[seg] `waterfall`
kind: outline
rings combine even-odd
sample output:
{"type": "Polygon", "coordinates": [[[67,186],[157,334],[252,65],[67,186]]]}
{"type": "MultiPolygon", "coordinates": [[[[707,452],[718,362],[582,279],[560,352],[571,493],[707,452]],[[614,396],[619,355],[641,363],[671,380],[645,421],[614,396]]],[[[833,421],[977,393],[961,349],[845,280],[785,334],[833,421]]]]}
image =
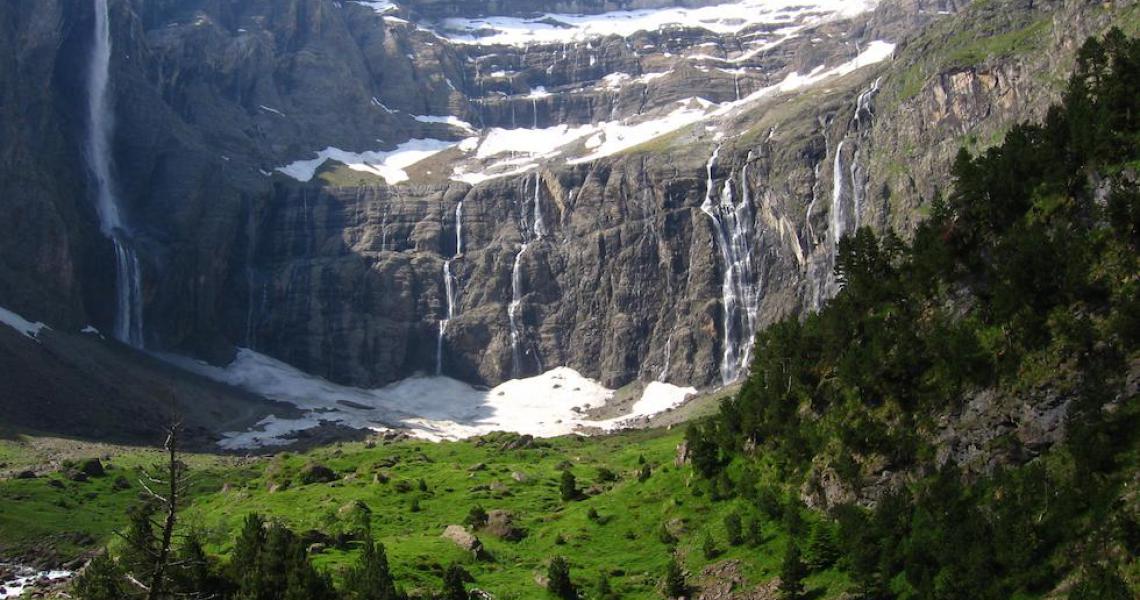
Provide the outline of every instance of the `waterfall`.
{"type": "MultiPolygon", "coordinates": [[[[521,269],[523,255],[534,242],[543,239],[547,234],[541,206],[541,174],[536,172],[534,180],[533,205],[533,227],[529,226],[526,216],[528,212],[524,206],[520,211],[519,223],[522,242],[513,263],[511,276],[512,292],[512,299],[508,306],[508,316],[510,331],[512,354],[512,377],[519,378],[522,374],[522,336],[518,316],[524,293],[522,286],[521,269]]],[[[541,366],[541,359],[536,356],[536,362],[541,366]]]]}
{"type": "Polygon", "coordinates": [[[455,213],[456,245],[456,256],[462,255],[464,251],[463,248],[463,228],[462,224],[463,202],[461,199],[457,205],[455,213]]]}
{"type": "Polygon", "coordinates": [[[722,284],[723,320],[723,353],[721,367],[722,382],[726,385],[736,381],[749,361],[757,322],[759,294],[752,263],[751,252],[754,219],[747,179],[747,163],[742,170],[740,179],[741,197],[739,203],[734,200],[732,176],[726,180],[718,198],[713,170],[720,151],[719,146],[713,153],[707,165],[707,192],[701,209],[713,221],[716,244],[720,250],[723,263],[722,284]]]}
{"type": "Polygon", "coordinates": [[[534,227],[534,234],[536,239],[540,239],[546,235],[545,226],[540,201],[541,177],[540,173],[535,173],[535,187],[533,201],[534,227]]]}
{"type": "Polygon", "coordinates": [[[458,202],[454,215],[456,235],[456,251],[454,256],[444,262],[443,271],[443,278],[445,291],[446,309],[446,317],[439,321],[438,327],[436,355],[436,375],[443,375],[443,351],[445,335],[450,321],[455,318],[457,311],[457,301],[456,294],[458,283],[452,272],[451,267],[453,260],[463,254],[462,219],[463,200],[458,202]]]}
{"type": "Polygon", "coordinates": [[[660,373],[658,374],[657,381],[663,383],[667,380],[670,368],[671,360],[672,338],[671,334],[667,339],[667,340],[664,350],[664,361],[660,373]]]}
{"type": "Polygon", "coordinates": [[[511,277],[512,289],[512,300],[508,306],[508,317],[509,321],[512,355],[512,377],[517,378],[522,375],[521,368],[522,355],[521,350],[521,336],[517,320],[517,314],[520,307],[523,293],[521,282],[521,262],[523,255],[529,247],[528,243],[523,243],[514,260],[511,277]]]}
{"type": "Polygon", "coordinates": [[[848,140],[843,140],[837,145],[833,171],[833,194],[830,212],[830,224],[832,247],[832,260],[833,264],[839,240],[843,237],[845,230],[845,222],[842,205],[844,193],[843,184],[845,177],[842,161],[844,147],[848,140]]]}
{"type": "Polygon", "coordinates": [[[94,41],[88,75],[88,109],[89,127],[86,154],[98,191],[96,206],[102,233],[111,240],[115,248],[116,278],[116,311],[114,325],[114,337],[137,348],[144,345],[142,309],[141,272],[139,261],[120,211],[113,178],[112,153],[111,147],[114,128],[114,118],[109,91],[111,46],[108,0],[95,0],[95,18],[94,41]]]}

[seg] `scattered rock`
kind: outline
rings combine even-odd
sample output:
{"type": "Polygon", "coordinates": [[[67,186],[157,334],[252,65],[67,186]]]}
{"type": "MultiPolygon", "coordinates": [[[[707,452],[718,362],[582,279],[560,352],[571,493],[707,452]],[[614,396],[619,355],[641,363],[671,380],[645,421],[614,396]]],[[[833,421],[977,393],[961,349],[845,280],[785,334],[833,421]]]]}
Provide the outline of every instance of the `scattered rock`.
{"type": "Polygon", "coordinates": [[[475,558],[479,559],[485,557],[485,551],[482,543],[475,535],[467,531],[463,526],[457,525],[449,525],[442,534],[442,537],[451,541],[464,550],[471,553],[475,558]]]}
{"type": "Polygon", "coordinates": [[[470,472],[476,472],[483,471],[487,469],[487,465],[484,463],[478,463],[466,469],[470,472]]]}
{"type": "Polygon", "coordinates": [[[687,441],[682,441],[676,448],[676,454],[674,462],[675,466],[680,467],[686,465],[689,459],[689,451],[687,441]]]}
{"type": "Polygon", "coordinates": [[[513,542],[519,541],[526,537],[526,530],[515,525],[513,514],[505,510],[492,510],[487,513],[488,517],[486,524],[482,530],[503,540],[513,542]]]}
{"type": "Polygon", "coordinates": [[[512,472],[511,476],[513,480],[520,483],[524,483],[528,481],[527,475],[521,472],[516,471],[512,472]]]}

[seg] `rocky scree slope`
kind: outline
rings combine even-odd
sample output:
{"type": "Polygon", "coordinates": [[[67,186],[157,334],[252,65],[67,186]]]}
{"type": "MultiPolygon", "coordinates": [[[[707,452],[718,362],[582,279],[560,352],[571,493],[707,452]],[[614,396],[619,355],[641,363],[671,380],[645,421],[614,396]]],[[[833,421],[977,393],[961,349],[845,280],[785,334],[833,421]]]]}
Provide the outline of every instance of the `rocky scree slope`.
{"type": "MultiPolygon", "coordinates": [[[[783,316],[818,307],[835,289],[831,273],[836,238],[860,225],[908,227],[945,178],[949,153],[964,141],[991,144],[1011,122],[1035,115],[1057,94],[1052,75],[1085,36],[1134,16],[1132,3],[885,1],[857,9],[784,4],[744,26],[731,18],[594,37],[597,25],[546,14],[660,8],[664,3],[534,3],[505,9],[498,3],[264,1],[236,3],[111,1],[114,102],[118,124],[114,150],[123,201],[142,262],[148,346],[227,363],[235,346],[250,347],[337,382],[371,387],[433,369],[470,382],[487,384],[565,364],[614,388],[637,379],[718,386],[745,364],[751,331],[783,316]],[[533,42],[509,36],[517,23],[548,25],[566,39],[533,42]]],[[[51,0],[0,7],[5,62],[0,64],[3,213],[13,232],[2,241],[0,305],[63,329],[111,323],[111,251],[95,224],[82,148],[85,72],[93,15],[87,2],[51,0]]]]}

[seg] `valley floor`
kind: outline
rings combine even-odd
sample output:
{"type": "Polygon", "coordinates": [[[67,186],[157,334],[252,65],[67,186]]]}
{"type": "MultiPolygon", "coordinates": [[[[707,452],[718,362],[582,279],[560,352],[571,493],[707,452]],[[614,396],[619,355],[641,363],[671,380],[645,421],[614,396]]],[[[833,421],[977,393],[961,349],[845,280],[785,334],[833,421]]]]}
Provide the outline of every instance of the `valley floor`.
{"type": "MultiPolygon", "coordinates": [[[[604,570],[622,598],[656,598],[673,547],[662,540],[664,528],[677,538],[678,555],[693,584],[708,586],[736,581],[737,588],[763,585],[777,574],[786,539],[777,522],[763,522],[761,544],[732,546],[727,541],[722,518],[732,512],[751,513],[736,501],[713,503],[687,466],[676,466],[677,448],[683,437],[679,431],[654,429],[599,436],[532,440],[512,434],[495,434],[466,441],[433,443],[414,440],[344,443],[303,453],[247,458],[195,455],[189,457],[195,479],[193,498],[181,517],[183,526],[201,532],[211,553],[225,556],[246,515],[255,512],[282,521],[312,541],[315,563],[339,578],[358,553],[355,543],[342,543],[362,505],[368,507],[374,533],[385,543],[396,579],[411,592],[438,591],[444,568],[459,562],[475,577],[474,587],[491,592],[498,599],[544,596],[540,584],[551,556],[566,556],[574,582],[588,592],[604,570]],[[470,507],[507,511],[521,541],[499,539],[505,530],[493,527],[475,531],[490,555],[480,560],[440,536],[448,525],[462,524],[470,507]],[[575,474],[584,499],[563,502],[558,481],[564,468],[575,474]],[[331,482],[302,484],[303,474],[314,465],[327,466],[337,474],[331,482]],[[709,538],[718,550],[710,557],[703,551],[709,538]],[[642,461],[650,466],[651,476],[641,481],[642,461]]],[[[127,507],[139,497],[134,469],[160,460],[154,450],[10,434],[0,441],[0,460],[8,473],[0,483],[0,560],[47,568],[66,566],[112,539],[112,531],[125,525],[127,507]],[[101,457],[107,474],[75,481],[81,458],[101,457]],[[17,474],[31,468],[37,477],[20,480],[17,474]]],[[[834,597],[848,586],[844,575],[828,570],[809,578],[807,587],[823,597],[834,597]]]]}

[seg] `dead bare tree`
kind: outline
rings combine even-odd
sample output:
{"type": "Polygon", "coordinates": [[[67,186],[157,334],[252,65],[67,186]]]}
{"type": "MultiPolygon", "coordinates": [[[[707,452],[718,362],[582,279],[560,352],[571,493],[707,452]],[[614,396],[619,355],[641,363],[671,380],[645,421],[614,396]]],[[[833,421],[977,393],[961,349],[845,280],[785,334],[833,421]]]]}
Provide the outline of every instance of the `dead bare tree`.
{"type": "Polygon", "coordinates": [[[147,591],[147,600],[158,600],[162,595],[167,575],[179,507],[188,484],[188,469],[179,456],[178,445],[182,425],[180,420],[175,420],[167,427],[164,447],[167,457],[164,476],[157,477],[144,472],[140,482],[147,493],[163,507],[164,517],[161,527],[160,543],[156,554],[150,582],[147,591]],[[162,489],[164,493],[158,493],[152,486],[162,489]]]}

